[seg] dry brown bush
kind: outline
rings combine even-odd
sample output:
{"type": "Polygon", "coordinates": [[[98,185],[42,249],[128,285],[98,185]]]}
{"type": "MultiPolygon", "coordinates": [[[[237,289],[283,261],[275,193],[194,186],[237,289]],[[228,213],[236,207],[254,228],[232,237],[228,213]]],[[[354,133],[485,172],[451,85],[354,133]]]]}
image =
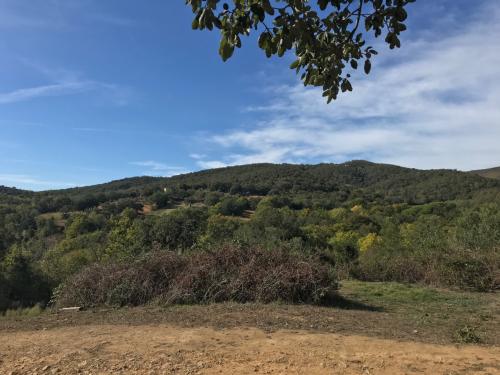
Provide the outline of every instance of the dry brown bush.
{"type": "Polygon", "coordinates": [[[194,253],[189,255],[178,255],[172,252],[158,252],[150,254],[147,258],[127,264],[94,265],[77,274],[61,287],[57,302],[59,306],[75,305],[87,307],[102,305],[120,306],[145,304],[154,300],[169,304],[176,303],[188,304],[222,302],[226,301],[267,303],[277,301],[292,303],[324,303],[334,298],[337,287],[336,280],[329,267],[322,264],[317,260],[289,253],[283,250],[265,250],[257,248],[247,248],[226,246],[217,250],[194,253]]]}

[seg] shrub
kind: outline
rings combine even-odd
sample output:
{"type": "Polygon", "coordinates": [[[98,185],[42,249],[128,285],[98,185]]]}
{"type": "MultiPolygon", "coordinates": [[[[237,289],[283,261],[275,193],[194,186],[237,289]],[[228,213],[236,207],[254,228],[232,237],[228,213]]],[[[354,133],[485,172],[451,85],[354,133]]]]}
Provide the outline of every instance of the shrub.
{"type": "Polygon", "coordinates": [[[489,250],[475,251],[456,249],[445,249],[440,252],[433,252],[426,254],[407,254],[385,252],[381,249],[377,249],[361,254],[358,265],[354,273],[360,279],[370,281],[393,281],[414,283],[419,282],[431,285],[483,292],[494,291],[500,287],[500,248],[487,249],[489,250]]]}
{"type": "Polygon", "coordinates": [[[323,303],[332,298],[337,287],[336,281],[330,269],[316,260],[293,254],[280,250],[268,251],[257,248],[248,248],[227,246],[215,251],[196,252],[190,255],[179,255],[172,252],[152,253],[145,258],[129,264],[94,265],[77,274],[62,286],[57,302],[61,306],[74,305],[89,307],[99,305],[121,306],[128,305],[140,305],[156,300],[169,304],[208,303],[228,301],[269,303],[275,301],[294,303],[323,303]]]}
{"type": "Polygon", "coordinates": [[[477,344],[482,342],[481,337],[477,332],[477,328],[472,326],[466,325],[457,330],[455,334],[455,337],[456,341],[461,343],[468,344],[477,344]]]}
{"type": "Polygon", "coordinates": [[[9,305],[8,292],[9,292],[6,278],[5,278],[0,269],[0,311],[2,311],[6,309],[9,305]]]}
{"type": "Polygon", "coordinates": [[[270,251],[253,248],[248,249],[227,246],[218,251],[200,253],[190,257],[188,268],[176,278],[175,287],[165,296],[167,302],[176,303],[204,303],[230,301],[244,302],[259,302],[266,303],[277,301],[296,303],[319,303],[330,296],[334,289],[335,282],[327,267],[313,260],[279,250],[270,251]]]}
{"type": "Polygon", "coordinates": [[[185,259],[172,252],[166,252],[151,253],[145,258],[131,263],[97,264],[88,267],[71,278],[59,287],[56,304],[64,306],[75,305],[85,307],[104,305],[120,306],[144,304],[167,291],[176,275],[185,268],[185,259]]]}
{"type": "Polygon", "coordinates": [[[207,221],[207,227],[206,234],[202,236],[198,244],[206,244],[227,242],[233,240],[234,234],[242,224],[238,218],[228,217],[217,214],[209,217],[207,221]]]}
{"type": "Polygon", "coordinates": [[[156,218],[152,227],[151,236],[152,241],[157,244],[157,246],[171,250],[175,250],[180,249],[184,250],[193,247],[201,235],[205,232],[206,226],[207,214],[205,210],[196,208],[187,208],[183,209],[176,209],[168,214],[156,218]]]}
{"type": "Polygon", "coordinates": [[[35,304],[34,306],[26,308],[9,309],[4,312],[4,316],[7,317],[20,317],[24,316],[29,317],[34,317],[39,315],[43,313],[43,307],[39,304],[35,304]]]}
{"type": "Polygon", "coordinates": [[[29,307],[39,303],[45,304],[49,299],[50,295],[50,286],[47,280],[36,267],[32,264],[28,258],[20,253],[13,250],[3,262],[4,278],[0,282],[4,283],[3,287],[0,287],[0,299],[5,300],[0,302],[4,307],[7,301],[8,308],[19,307],[29,307]]]}
{"type": "Polygon", "coordinates": [[[247,199],[240,197],[239,198],[235,197],[228,197],[223,199],[218,203],[217,203],[215,207],[215,211],[219,214],[227,216],[241,216],[244,212],[249,206],[247,199]]]}
{"type": "Polygon", "coordinates": [[[408,254],[388,253],[384,253],[377,249],[369,252],[361,254],[358,265],[353,271],[356,277],[362,280],[369,281],[391,281],[413,283],[426,281],[426,266],[422,260],[408,254]]]}
{"type": "Polygon", "coordinates": [[[168,207],[171,203],[171,198],[169,194],[164,192],[155,192],[150,198],[151,202],[155,204],[156,208],[160,209],[168,207]]]}
{"type": "Polygon", "coordinates": [[[461,250],[457,250],[450,254],[437,265],[439,272],[439,277],[442,284],[457,287],[463,290],[471,290],[483,292],[494,291],[500,287],[500,248],[491,248],[493,249],[479,251],[461,250]]]}

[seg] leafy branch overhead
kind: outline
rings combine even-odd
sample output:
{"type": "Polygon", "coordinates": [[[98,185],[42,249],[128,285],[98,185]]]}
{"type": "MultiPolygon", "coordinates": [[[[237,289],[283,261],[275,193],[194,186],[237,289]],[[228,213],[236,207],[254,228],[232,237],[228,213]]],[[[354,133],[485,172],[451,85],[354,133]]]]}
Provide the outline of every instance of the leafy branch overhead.
{"type": "Polygon", "coordinates": [[[193,29],[219,29],[221,33],[219,53],[224,61],[232,56],[235,48],[241,48],[241,35],[249,36],[253,29],[260,33],[258,40],[259,47],[270,57],[274,55],[283,56],[286,51],[293,49],[297,58],[291,65],[301,76],[304,85],[321,86],[328,102],[336,98],[339,92],[352,91],[349,70],[355,70],[362,64],[365,74],[371,73],[371,58],[378,53],[370,46],[366,46],[366,36],[372,34],[376,37],[383,35],[390,48],[400,47],[400,33],[406,30],[405,21],[407,17],[406,6],[416,0],[229,0],[225,2],[218,0],[186,0],[186,4],[190,5],[195,16],[192,25],[193,29]]]}

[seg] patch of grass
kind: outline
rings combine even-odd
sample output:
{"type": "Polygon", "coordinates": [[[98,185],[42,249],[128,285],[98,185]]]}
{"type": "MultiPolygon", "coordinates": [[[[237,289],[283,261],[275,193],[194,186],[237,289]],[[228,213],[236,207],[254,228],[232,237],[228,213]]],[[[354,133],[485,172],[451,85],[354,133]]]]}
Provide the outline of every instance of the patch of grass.
{"type": "Polygon", "coordinates": [[[47,219],[62,220],[63,218],[63,214],[60,212],[48,212],[39,215],[40,218],[47,219]]]}
{"type": "Polygon", "coordinates": [[[475,311],[486,303],[486,299],[482,298],[480,293],[472,293],[458,292],[421,286],[413,284],[404,284],[393,282],[370,282],[352,281],[351,280],[342,282],[341,293],[345,296],[364,303],[381,307],[391,310],[396,310],[400,308],[406,309],[410,306],[416,309],[422,308],[429,309],[441,309],[444,307],[448,308],[471,309],[475,311]]]}
{"type": "Polygon", "coordinates": [[[498,313],[500,306],[500,294],[494,293],[459,292],[410,284],[403,284],[392,282],[373,282],[345,281],[341,283],[340,294],[349,300],[368,305],[376,309],[380,309],[393,316],[395,327],[399,324],[405,325],[420,335],[439,335],[452,341],[464,343],[494,342],[494,332],[500,331],[500,317],[498,313]]]}
{"type": "Polygon", "coordinates": [[[27,308],[10,309],[6,310],[3,314],[6,318],[21,317],[35,317],[41,314],[44,310],[39,304],[36,304],[35,306],[27,308]]]}
{"type": "Polygon", "coordinates": [[[162,216],[170,213],[171,212],[176,210],[176,208],[168,208],[164,209],[157,209],[146,213],[147,215],[158,216],[162,216]]]}
{"type": "Polygon", "coordinates": [[[187,208],[192,207],[199,208],[207,206],[204,203],[198,202],[190,204],[183,202],[179,203],[181,204],[177,204],[172,207],[168,208],[155,209],[144,213],[147,215],[157,216],[161,216],[166,215],[178,209],[183,208],[187,208]]]}

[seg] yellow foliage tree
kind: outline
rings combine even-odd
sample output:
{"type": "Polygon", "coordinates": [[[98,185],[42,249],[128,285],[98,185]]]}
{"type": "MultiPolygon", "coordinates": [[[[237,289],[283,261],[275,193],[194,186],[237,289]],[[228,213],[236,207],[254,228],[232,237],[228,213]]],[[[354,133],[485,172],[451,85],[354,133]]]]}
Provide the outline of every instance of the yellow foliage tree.
{"type": "Polygon", "coordinates": [[[363,253],[371,249],[375,246],[381,242],[381,238],[375,233],[370,233],[363,237],[358,240],[358,247],[360,252],[363,253]]]}

